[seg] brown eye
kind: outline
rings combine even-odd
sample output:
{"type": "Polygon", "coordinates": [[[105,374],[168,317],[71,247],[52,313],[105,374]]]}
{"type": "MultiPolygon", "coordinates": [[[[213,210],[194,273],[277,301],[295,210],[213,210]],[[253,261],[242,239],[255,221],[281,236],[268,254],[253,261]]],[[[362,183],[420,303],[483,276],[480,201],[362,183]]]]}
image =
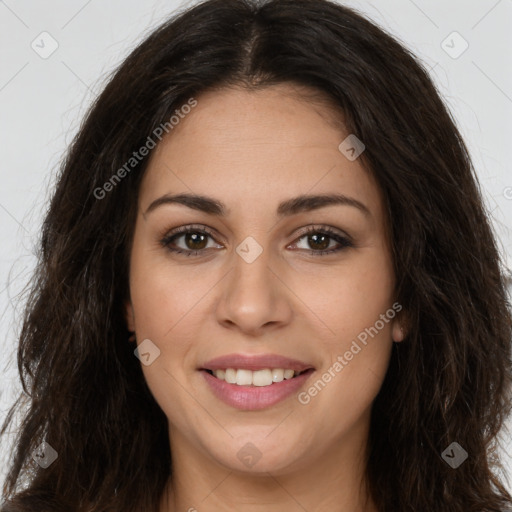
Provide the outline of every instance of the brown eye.
{"type": "MultiPolygon", "coordinates": [[[[318,228],[316,227],[309,227],[298,240],[306,239],[306,243],[308,247],[303,248],[313,255],[323,255],[335,253],[355,246],[349,238],[338,233],[327,227],[318,228]],[[331,242],[337,242],[338,247],[336,247],[336,243],[332,247],[331,242]]],[[[298,245],[298,241],[294,245],[298,245]]]]}
{"type": "Polygon", "coordinates": [[[328,248],[330,244],[331,237],[327,235],[321,234],[314,234],[312,235],[308,235],[307,240],[308,238],[308,243],[311,247],[315,249],[324,250],[328,248]]]}
{"type": "Polygon", "coordinates": [[[203,228],[185,227],[181,227],[168,234],[160,241],[161,245],[173,253],[197,256],[208,249],[208,239],[213,239],[213,235],[203,228]]]}
{"type": "Polygon", "coordinates": [[[192,232],[180,236],[184,236],[184,242],[187,248],[193,250],[200,250],[205,248],[207,244],[207,237],[210,236],[200,233],[192,232]]]}

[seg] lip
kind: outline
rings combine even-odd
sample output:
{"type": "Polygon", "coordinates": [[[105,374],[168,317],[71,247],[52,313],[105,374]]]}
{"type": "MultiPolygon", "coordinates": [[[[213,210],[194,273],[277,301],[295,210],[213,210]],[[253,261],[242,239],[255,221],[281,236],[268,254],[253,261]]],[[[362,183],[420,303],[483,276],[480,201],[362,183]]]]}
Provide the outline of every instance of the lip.
{"type": "Polygon", "coordinates": [[[299,390],[314,372],[314,369],[310,367],[307,371],[295,377],[267,386],[242,386],[235,384],[231,384],[212,375],[204,369],[200,370],[210,388],[214,395],[228,405],[237,409],[251,411],[264,409],[272,406],[284,400],[299,390]]]}
{"type": "Polygon", "coordinates": [[[238,354],[229,354],[212,359],[206,362],[198,369],[205,370],[214,370],[231,368],[236,369],[244,369],[254,371],[265,369],[291,369],[295,371],[300,372],[310,369],[315,369],[312,365],[299,360],[275,354],[258,354],[254,355],[238,354]]]}

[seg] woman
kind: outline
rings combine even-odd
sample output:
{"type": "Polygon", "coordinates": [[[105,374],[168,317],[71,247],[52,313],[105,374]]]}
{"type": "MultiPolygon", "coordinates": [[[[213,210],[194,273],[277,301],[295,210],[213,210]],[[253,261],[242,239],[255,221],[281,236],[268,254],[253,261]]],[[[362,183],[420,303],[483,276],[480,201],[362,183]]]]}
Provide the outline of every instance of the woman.
{"type": "Polygon", "coordinates": [[[496,438],[510,409],[512,319],[505,288],[503,266],[464,142],[425,70],[399,43],[353,10],[325,0],[209,0],[159,27],[124,61],[90,111],[66,158],[43,228],[40,258],[20,337],[19,356],[28,403],[4,491],[4,511],[148,511],[209,510],[510,511],[512,499],[497,475],[496,438]]]}

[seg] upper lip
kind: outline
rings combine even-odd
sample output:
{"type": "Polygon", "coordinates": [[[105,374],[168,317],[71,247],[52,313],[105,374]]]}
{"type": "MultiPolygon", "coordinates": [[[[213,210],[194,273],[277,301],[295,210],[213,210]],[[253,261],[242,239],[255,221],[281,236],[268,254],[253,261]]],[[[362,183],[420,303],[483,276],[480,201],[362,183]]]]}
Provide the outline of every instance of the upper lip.
{"type": "Polygon", "coordinates": [[[229,354],[214,358],[204,363],[201,369],[213,370],[233,368],[234,369],[243,369],[255,371],[263,369],[291,369],[300,372],[314,367],[312,365],[298,360],[275,354],[261,354],[255,355],[233,354],[229,354]]]}

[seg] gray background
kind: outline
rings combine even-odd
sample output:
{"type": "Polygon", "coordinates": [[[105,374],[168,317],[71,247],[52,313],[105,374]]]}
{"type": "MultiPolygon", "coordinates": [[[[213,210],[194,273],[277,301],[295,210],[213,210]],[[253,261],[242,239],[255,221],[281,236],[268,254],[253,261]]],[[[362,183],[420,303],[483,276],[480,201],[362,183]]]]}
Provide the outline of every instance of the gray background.
{"type": "MultiPolygon", "coordinates": [[[[56,169],[89,104],[101,90],[106,76],[151,29],[177,10],[181,10],[192,2],[137,0],[113,0],[107,3],[99,0],[8,0],[0,2],[0,137],[1,145],[0,234],[0,421],[18,388],[15,357],[16,335],[19,331],[23,301],[23,292],[35,263],[34,252],[46,202],[51,191],[56,169]],[[59,46],[50,56],[51,46],[59,46]]],[[[441,93],[446,100],[469,147],[502,250],[512,269],[512,185],[511,162],[512,76],[511,56],[512,0],[481,0],[469,2],[462,0],[382,0],[377,2],[349,1],[343,2],[363,12],[401,40],[426,64],[441,93]]],[[[504,431],[504,458],[508,475],[512,475],[512,445],[509,432],[504,431]]],[[[0,454],[0,485],[3,481],[6,452],[4,444],[4,453],[0,454]]]]}

